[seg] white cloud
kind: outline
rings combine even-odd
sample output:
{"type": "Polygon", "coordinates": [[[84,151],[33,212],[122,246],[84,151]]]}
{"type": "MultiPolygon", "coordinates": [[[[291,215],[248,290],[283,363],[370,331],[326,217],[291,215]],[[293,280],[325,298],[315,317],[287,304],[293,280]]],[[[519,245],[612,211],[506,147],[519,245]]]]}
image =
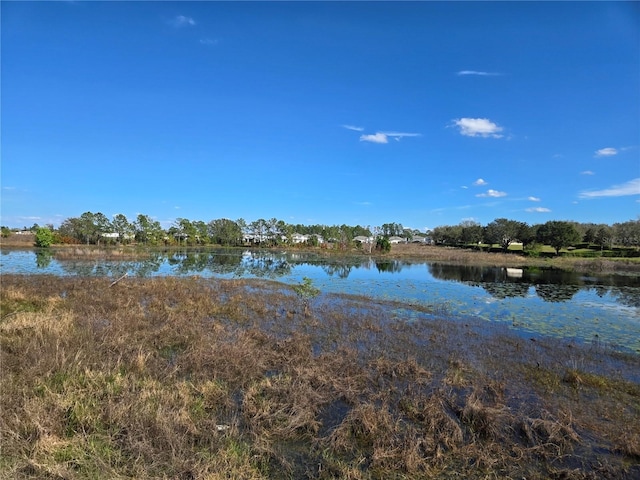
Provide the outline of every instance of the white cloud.
{"type": "Polygon", "coordinates": [[[620,185],[615,185],[607,189],[595,191],[584,191],[580,193],[579,198],[613,197],[635,195],[640,195],[640,178],[637,178],[620,185]]]}
{"type": "Polygon", "coordinates": [[[408,137],[416,137],[422,135],[417,133],[391,132],[378,132],[374,134],[364,134],[360,136],[360,141],[366,141],[368,142],[384,144],[388,143],[389,138],[393,138],[397,141],[400,141],[401,138],[408,137]]]}
{"type": "Polygon", "coordinates": [[[176,27],[195,26],[196,24],[195,20],[191,17],[183,16],[184,15],[179,15],[173,19],[172,24],[176,27]]]}
{"type": "Polygon", "coordinates": [[[203,38],[198,42],[203,45],[213,46],[218,44],[218,40],[217,39],[203,38]]]}
{"type": "Polygon", "coordinates": [[[479,178],[474,182],[473,181],[473,185],[479,186],[483,186],[488,184],[489,183],[484,180],[485,179],[479,178]]]}
{"type": "Polygon", "coordinates": [[[487,72],[483,71],[467,70],[464,70],[457,72],[457,75],[460,76],[474,75],[479,76],[496,76],[500,75],[499,73],[487,72]]]}
{"type": "Polygon", "coordinates": [[[498,133],[504,129],[486,118],[462,118],[460,119],[453,120],[454,125],[460,128],[460,133],[465,136],[475,137],[477,136],[486,137],[500,138],[504,136],[498,133]]]}
{"type": "Polygon", "coordinates": [[[544,213],[551,212],[551,210],[547,208],[543,207],[534,207],[530,208],[527,208],[526,211],[529,212],[540,213],[544,213]]]}
{"type": "Polygon", "coordinates": [[[607,148],[603,148],[596,151],[595,154],[596,157],[604,157],[613,156],[618,154],[618,150],[616,148],[608,147],[607,148]]]}
{"type": "Polygon", "coordinates": [[[363,141],[375,143],[384,144],[388,143],[388,136],[382,133],[377,133],[375,134],[369,134],[361,135],[360,137],[360,141],[363,141]]]}
{"type": "Polygon", "coordinates": [[[361,132],[365,130],[363,129],[365,128],[356,126],[350,125],[342,125],[342,127],[346,129],[361,132]]]}
{"type": "Polygon", "coordinates": [[[498,191],[491,189],[489,189],[486,193],[478,194],[477,193],[476,197],[490,197],[497,198],[506,196],[508,194],[505,192],[498,191]]]}
{"type": "Polygon", "coordinates": [[[536,202],[540,202],[541,200],[540,198],[532,196],[529,196],[528,199],[530,201],[536,202]]]}
{"type": "Polygon", "coordinates": [[[596,174],[592,171],[588,170],[584,171],[583,172],[582,170],[581,175],[592,175],[596,174]]]}

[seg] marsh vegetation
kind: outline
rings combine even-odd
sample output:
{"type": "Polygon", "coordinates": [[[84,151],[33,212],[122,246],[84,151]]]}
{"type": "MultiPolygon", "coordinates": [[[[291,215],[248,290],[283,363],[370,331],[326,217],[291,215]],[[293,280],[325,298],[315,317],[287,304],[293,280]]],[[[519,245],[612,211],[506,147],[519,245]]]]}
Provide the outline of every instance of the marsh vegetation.
{"type": "Polygon", "coordinates": [[[298,295],[291,286],[263,280],[227,280],[196,278],[124,278],[116,284],[105,278],[2,275],[0,337],[2,410],[0,416],[1,445],[0,478],[196,478],[200,479],[333,478],[637,478],[640,473],[640,356],[616,351],[597,341],[586,346],[560,340],[516,337],[500,327],[482,323],[449,321],[446,310],[340,294],[298,295]]]}

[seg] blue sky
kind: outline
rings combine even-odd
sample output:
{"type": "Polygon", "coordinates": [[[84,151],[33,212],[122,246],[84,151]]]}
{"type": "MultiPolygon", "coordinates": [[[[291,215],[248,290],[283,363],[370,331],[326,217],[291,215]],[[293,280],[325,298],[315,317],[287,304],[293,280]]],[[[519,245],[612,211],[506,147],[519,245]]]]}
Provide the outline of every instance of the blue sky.
{"type": "Polygon", "coordinates": [[[288,223],[370,225],[394,222],[421,229],[473,220],[485,224],[502,217],[534,224],[556,219],[612,224],[637,218],[640,213],[640,4],[636,2],[257,2],[1,2],[2,51],[1,116],[1,224],[16,227],[59,222],[87,211],[126,215],[131,220],[143,212],[167,227],[180,217],[192,220],[278,218],[288,223]]]}

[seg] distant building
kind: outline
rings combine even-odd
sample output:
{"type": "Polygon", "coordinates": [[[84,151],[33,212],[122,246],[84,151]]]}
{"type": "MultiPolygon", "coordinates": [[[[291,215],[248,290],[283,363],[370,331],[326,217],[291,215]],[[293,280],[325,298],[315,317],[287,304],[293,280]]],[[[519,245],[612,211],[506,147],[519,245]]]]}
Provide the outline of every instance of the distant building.
{"type": "Polygon", "coordinates": [[[391,244],[395,244],[406,243],[406,239],[396,236],[392,236],[388,238],[389,243],[391,244]]]}

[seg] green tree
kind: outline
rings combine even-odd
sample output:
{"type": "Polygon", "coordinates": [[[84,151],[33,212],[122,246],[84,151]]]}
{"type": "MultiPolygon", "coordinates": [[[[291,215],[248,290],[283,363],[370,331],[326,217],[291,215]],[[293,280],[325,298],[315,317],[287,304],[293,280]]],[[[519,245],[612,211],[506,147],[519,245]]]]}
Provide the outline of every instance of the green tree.
{"type": "Polygon", "coordinates": [[[204,222],[199,220],[192,222],[192,225],[195,230],[195,239],[196,243],[201,244],[201,245],[210,243],[210,239],[209,237],[207,224],[204,222]]]}
{"type": "Polygon", "coordinates": [[[253,235],[252,242],[258,244],[262,246],[266,244],[268,239],[268,232],[269,226],[266,220],[261,218],[252,222],[248,225],[248,231],[253,235]]]}
{"type": "Polygon", "coordinates": [[[84,243],[88,244],[96,240],[97,233],[97,229],[95,223],[95,214],[91,212],[84,212],[79,218],[77,224],[77,234],[79,235],[79,239],[84,243]]]}
{"type": "Polygon", "coordinates": [[[113,233],[113,227],[111,223],[107,217],[103,213],[99,212],[93,215],[93,219],[95,227],[95,243],[99,244],[101,239],[103,238],[103,234],[109,233],[113,233]]]}
{"type": "Polygon", "coordinates": [[[148,215],[139,214],[134,223],[135,238],[138,243],[157,245],[161,241],[164,235],[162,228],[159,222],[152,219],[148,215]]]}
{"type": "Polygon", "coordinates": [[[636,247],[640,246],[640,219],[636,220],[632,220],[625,222],[614,224],[612,228],[614,232],[615,242],[626,247],[636,247]]]}
{"type": "Polygon", "coordinates": [[[485,227],[484,234],[485,241],[490,244],[499,244],[502,250],[506,252],[512,243],[518,240],[518,236],[521,230],[522,226],[521,222],[516,221],[503,218],[499,218],[490,223],[485,227]]]}
{"type": "Polygon", "coordinates": [[[386,236],[380,236],[377,238],[376,245],[376,250],[378,250],[384,253],[390,252],[391,248],[391,244],[389,240],[386,236]]]}
{"type": "Polygon", "coordinates": [[[307,277],[303,277],[302,282],[299,284],[293,285],[293,290],[303,302],[304,306],[305,315],[308,315],[310,306],[310,302],[312,298],[316,297],[320,292],[313,284],[311,279],[307,277]]]}
{"type": "Polygon", "coordinates": [[[453,226],[446,225],[440,226],[434,228],[432,232],[432,237],[434,241],[438,244],[453,246],[461,244],[462,240],[462,236],[463,228],[459,225],[453,226]]]}
{"type": "Polygon", "coordinates": [[[561,249],[578,243],[581,239],[580,235],[573,223],[565,221],[549,221],[539,227],[538,230],[537,237],[540,242],[550,245],[556,250],[556,256],[561,249]]]}
{"type": "Polygon", "coordinates": [[[482,241],[483,235],[483,229],[481,225],[477,222],[470,220],[466,220],[461,222],[459,226],[460,230],[460,241],[464,244],[468,245],[472,244],[476,245],[482,241]]]}
{"type": "Polygon", "coordinates": [[[2,226],[1,228],[0,226],[1,233],[1,237],[3,238],[7,238],[11,235],[11,231],[8,227],[4,226],[2,226]]]}
{"type": "Polygon", "coordinates": [[[606,248],[609,249],[612,247],[613,239],[613,229],[606,225],[602,225],[597,229],[594,240],[594,243],[599,246],[602,251],[606,248]]]}
{"type": "Polygon", "coordinates": [[[122,214],[116,214],[113,219],[112,224],[114,232],[118,234],[118,238],[119,242],[124,243],[128,242],[135,234],[135,229],[134,225],[130,223],[126,216],[122,214]]]}
{"type": "Polygon", "coordinates": [[[387,237],[396,236],[401,236],[404,230],[402,224],[396,223],[386,223],[381,226],[382,235],[387,237]]]}
{"type": "Polygon", "coordinates": [[[50,247],[54,242],[55,237],[53,232],[49,228],[43,227],[38,227],[35,232],[35,244],[37,247],[46,248],[50,247]]]}
{"type": "Polygon", "coordinates": [[[585,232],[583,236],[582,241],[588,244],[594,243],[596,236],[597,231],[597,227],[595,225],[591,224],[585,229],[585,232]]]}
{"type": "Polygon", "coordinates": [[[175,222],[173,227],[171,230],[173,236],[178,242],[180,244],[194,245],[197,241],[197,230],[193,223],[189,220],[185,218],[178,218],[175,222]]]}
{"type": "Polygon", "coordinates": [[[81,224],[80,219],[76,217],[72,217],[64,220],[58,228],[58,234],[63,238],[65,243],[74,243],[73,241],[81,243],[85,242],[81,234],[81,224]],[[70,239],[74,239],[71,242],[70,239]]]}
{"type": "Polygon", "coordinates": [[[213,243],[225,246],[237,246],[242,244],[243,233],[239,224],[231,220],[223,218],[210,221],[208,225],[208,233],[213,243]]]}

